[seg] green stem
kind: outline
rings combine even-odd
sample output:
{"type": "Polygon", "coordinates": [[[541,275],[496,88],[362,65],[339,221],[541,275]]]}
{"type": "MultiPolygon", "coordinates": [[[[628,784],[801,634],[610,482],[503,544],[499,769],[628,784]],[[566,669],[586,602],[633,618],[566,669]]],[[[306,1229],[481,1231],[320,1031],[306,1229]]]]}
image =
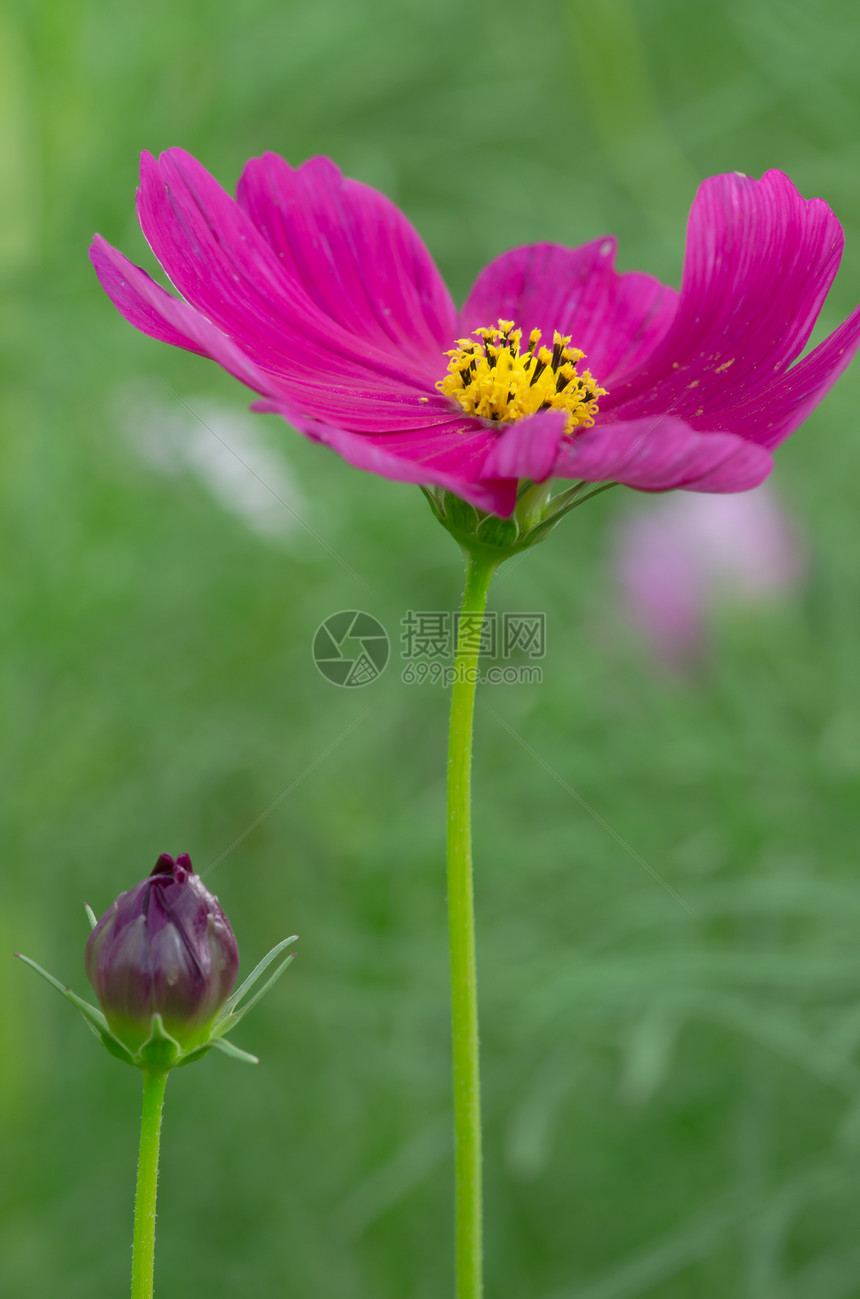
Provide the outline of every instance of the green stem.
{"type": "Polygon", "coordinates": [[[447,869],[452,998],[452,1041],[455,1142],[456,1299],[479,1299],[483,1292],[481,1146],[478,1021],[471,837],[471,775],[473,720],[479,644],[490,583],[498,560],[467,552],[465,589],[462,601],[451,703],[448,760],[447,869]]]}
{"type": "Polygon", "coordinates": [[[154,1260],[157,1188],[160,1136],[163,1103],[168,1071],[143,1070],[143,1097],[140,1142],[134,1217],[131,1299],[152,1299],[154,1280],[154,1260]]]}

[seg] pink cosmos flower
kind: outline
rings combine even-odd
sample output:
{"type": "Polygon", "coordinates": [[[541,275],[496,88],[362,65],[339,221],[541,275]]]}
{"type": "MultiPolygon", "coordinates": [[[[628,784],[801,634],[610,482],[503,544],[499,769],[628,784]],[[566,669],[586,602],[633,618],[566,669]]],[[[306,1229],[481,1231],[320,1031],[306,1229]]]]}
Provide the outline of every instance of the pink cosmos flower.
{"type": "Polygon", "coordinates": [[[174,297],[97,235],[89,252],[101,282],[121,314],[150,336],[211,358],[261,396],[252,409],[279,413],[302,433],[329,446],[355,466],[392,479],[447,489],[485,511],[506,517],[514,510],[519,480],[613,481],[646,491],[738,492],[762,483],[772,468],[772,451],[805,419],[847,365],[860,342],[860,309],[799,362],[842,255],[842,227],[822,199],[804,200],[783,173],[771,170],[759,182],[736,172],[704,181],[691,209],[680,293],[644,273],[614,270],[615,240],[605,237],[574,249],[544,242],[506,252],[483,269],[459,313],[419,235],[389,199],[316,157],[295,169],[271,152],[246,164],[234,200],[192,156],[172,148],[158,158],[143,154],[137,216],[153,252],[181,298],[174,297]]]}

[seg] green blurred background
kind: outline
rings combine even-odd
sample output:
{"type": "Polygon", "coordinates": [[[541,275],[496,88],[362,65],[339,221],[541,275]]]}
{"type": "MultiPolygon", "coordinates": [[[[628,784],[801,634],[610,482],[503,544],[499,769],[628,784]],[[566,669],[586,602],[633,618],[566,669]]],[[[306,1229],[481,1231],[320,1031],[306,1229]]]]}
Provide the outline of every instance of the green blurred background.
{"type": "MultiPolygon", "coordinates": [[[[744,0],[464,5],[403,1],[14,2],[0,15],[0,171],[3,808],[2,999],[0,1294],[21,1299],[126,1293],[140,1081],[100,1051],[74,1013],[10,956],[22,949],[83,991],[84,900],[100,912],[164,852],[189,851],[232,918],[247,967],[284,933],[300,932],[300,958],[236,1039],[263,1057],[255,1071],[219,1058],[175,1075],[168,1090],[157,1265],[159,1299],[261,1295],[431,1299],[452,1293],[447,987],[443,863],[444,690],[400,684],[398,662],[366,690],[336,690],[314,671],[309,646],[319,621],[340,608],[367,608],[396,635],[405,609],[451,609],[460,592],[459,556],[415,489],[364,476],[270,417],[245,417],[247,393],[207,362],[143,339],[101,295],[85,254],[94,229],[151,268],[132,208],[139,150],[183,144],[231,188],[247,156],[274,148],[295,162],[320,151],[394,198],[420,229],[458,299],[488,258],[519,242],[620,236],[620,264],[679,282],[686,214],[698,180],[717,171],[785,168],[805,194],[825,197],[845,225],[848,248],[822,323],[831,329],[860,299],[860,114],[855,65],[860,25],[854,0],[744,0]]],[[[488,1293],[496,1299],[846,1299],[860,1295],[860,891],[856,845],[860,768],[857,370],[780,453],[774,482],[813,549],[806,589],[766,609],[718,616],[710,661],[684,679],[660,671],[617,615],[609,542],[619,520],[656,502],[618,490],[585,507],[497,585],[495,608],[547,611],[544,685],[487,688],[477,721],[476,826],[486,1145],[488,1293]],[[510,727],[686,901],[683,907],[502,725],[510,727]]]]}

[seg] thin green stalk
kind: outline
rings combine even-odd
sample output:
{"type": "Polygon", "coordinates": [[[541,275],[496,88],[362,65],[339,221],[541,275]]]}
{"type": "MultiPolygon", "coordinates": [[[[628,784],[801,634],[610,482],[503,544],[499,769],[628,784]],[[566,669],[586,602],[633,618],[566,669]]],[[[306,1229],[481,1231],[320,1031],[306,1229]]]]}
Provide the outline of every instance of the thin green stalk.
{"type": "Polygon", "coordinates": [[[143,1097],[139,1156],[134,1217],[131,1299],[152,1299],[154,1280],[154,1261],[157,1187],[160,1137],[163,1103],[168,1071],[145,1070],[143,1074],[143,1097]]]}
{"type": "Polygon", "coordinates": [[[448,760],[447,869],[452,998],[452,1042],[455,1144],[456,1299],[480,1299],[483,1292],[481,1134],[475,932],[471,837],[471,776],[473,721],[479,645],[489,587],[498,561],[471,553],[466,555],[466,581],[461,610],[451,702],[448,760]]]}

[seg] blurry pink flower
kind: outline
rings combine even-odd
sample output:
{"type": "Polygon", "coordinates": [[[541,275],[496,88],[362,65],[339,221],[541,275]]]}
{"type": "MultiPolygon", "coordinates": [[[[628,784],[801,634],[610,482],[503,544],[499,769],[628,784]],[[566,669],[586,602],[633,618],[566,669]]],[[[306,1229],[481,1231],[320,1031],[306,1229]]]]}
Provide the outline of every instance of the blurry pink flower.
{"type": "Polygon", "coordinates": [[[616,539],[615,569],[624,595],[627,616],[644,634],[663,661],[680,666],[698,658],[706,646],[708,614],[719,603],[753,604],[792,589],[802,580],[806,566],[805,551],[796,532],[767,485],[752,491],[728,496],[707,496],[682,493],[664,498],[647,512],[623,520],[616,539]]]}
{"type": "Polygon", "coordinates": [[[172,148],[158,158],[143,154],[138,217],[151,248],[181,298],[171,295],[97,235],[90,254],[104,289],[128,321],[155,338],[210,357],[263,397],[253,409],[278,412],[305,435],[332,448],[354,465],[389,478],[448,489],[484,510],[508,517],[515,505],[518,480],[616,481],[648,492],[676,488],[725,493],[748,490],[768,477],[774,449],[807,417],[851,359],[860,341],[860,309],[797,365],[838,267],[844,238],[838,221],[822,199],[804,200],[784,174],[771,170],[759,182],[734,172],[704,181],[691,209],[681,293],[642,273],[614,270],[615,240],[603,237],[573,250],[546,242],[505,252],[482,271],[459,314],[429,254],[412,226],[389,200],[364,184],[347,179],[324,157],[294,168],[271,152],[245,165],[234,201],[188,153],[172,148]],[[590,371],[576,369],[586,353],[590,371]]]}

